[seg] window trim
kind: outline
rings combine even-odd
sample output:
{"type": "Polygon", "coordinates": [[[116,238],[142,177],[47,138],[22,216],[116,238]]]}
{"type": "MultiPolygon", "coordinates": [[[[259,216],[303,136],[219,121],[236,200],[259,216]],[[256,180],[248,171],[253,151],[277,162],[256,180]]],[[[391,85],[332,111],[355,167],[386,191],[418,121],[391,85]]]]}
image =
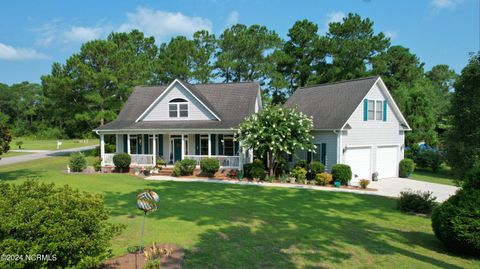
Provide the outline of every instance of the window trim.
{"type": "Polygon", "coordinates": [[[182,98],[175,98],[171,100],[170,100],[168,104],[169,111],[168,112],[169,118],[188,118],[189,116],[189,102],[186,100],[182,98]],[[182,105],[186,105],[186,109],[180,109],[181,104],[182,105]],[[185,112],[186,110],[186,116],[183,116],[182,117],[181,112],[185,112]],[[173,116],[172,117],[171,112],[175,112],[177,116],[173,116]],[[175,106],[176,108],[175,110],[171,110],[171,106],[175,106]]]}

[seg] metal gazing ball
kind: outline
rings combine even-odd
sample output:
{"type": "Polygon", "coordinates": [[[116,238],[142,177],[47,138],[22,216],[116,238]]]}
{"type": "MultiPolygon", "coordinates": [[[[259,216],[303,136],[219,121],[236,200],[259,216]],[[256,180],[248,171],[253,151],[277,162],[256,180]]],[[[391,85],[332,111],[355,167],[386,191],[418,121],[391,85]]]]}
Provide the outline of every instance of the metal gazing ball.
{"type": "Polygon", "coordinates": [[[137,197],[137,206],[138,208],[146,213],[149,212],[153,212],[157,210],[157,204],[159,201],[159,197],[157,193],[153,191],[149,190],[145,190],[145,191],[138,194],[137,197]]]}

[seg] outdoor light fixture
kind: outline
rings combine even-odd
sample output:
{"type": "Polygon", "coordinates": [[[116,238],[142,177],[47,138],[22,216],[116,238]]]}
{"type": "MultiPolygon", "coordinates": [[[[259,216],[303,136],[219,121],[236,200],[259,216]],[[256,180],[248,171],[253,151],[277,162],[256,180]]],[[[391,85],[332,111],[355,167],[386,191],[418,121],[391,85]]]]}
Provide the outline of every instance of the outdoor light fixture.
{"type": "Polygon", "coordinates": [[[342,151],[344,154],[347,150],[347,147],[345,146],[342,151]]]}

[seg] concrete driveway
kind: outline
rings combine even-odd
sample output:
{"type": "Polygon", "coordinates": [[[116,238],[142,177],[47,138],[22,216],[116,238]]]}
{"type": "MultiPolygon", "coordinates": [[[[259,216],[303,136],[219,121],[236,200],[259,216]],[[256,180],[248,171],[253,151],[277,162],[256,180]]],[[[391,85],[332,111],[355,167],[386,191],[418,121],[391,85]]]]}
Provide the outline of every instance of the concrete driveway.
{"type": "MultiPolygon", "coordinates": [[[[45,158],[50,157],[57,156],[61,156],[68,155],[74,152],[85,151],[90,150],[96,147],[98,145],[91,145],[93,146],[88,146],[76,148],[62,150],[48,151],[44,151],[36,153],[5,158],[0,159],[0,166],[8,165],[18,163],[45,158]]],[[[0,157],[1,158],[1,154],[0,157]]]]}
{"type": "Polygon", "coordinates": [[[382,179],[376,182],[372,182],[368,187],[378,189],[378,195],[388,196],[393,197],[398,197],[401,191],[409,189],[415,191],[419,190],[422,191],[429,191],[433,192],[433,196],[436,196],[438,202],[442,202],[455,193],[458,188],[453,186],[432,183],[426,182],[403,178],[390,178],[388,179],[382,179]]]}

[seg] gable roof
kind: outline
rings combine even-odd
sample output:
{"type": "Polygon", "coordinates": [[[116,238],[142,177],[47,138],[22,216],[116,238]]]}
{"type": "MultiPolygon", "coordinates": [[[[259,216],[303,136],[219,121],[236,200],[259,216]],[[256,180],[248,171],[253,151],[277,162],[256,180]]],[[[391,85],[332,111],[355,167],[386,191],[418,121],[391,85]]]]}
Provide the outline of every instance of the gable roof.
{"type": "Polygon", "coordinates": [[[96,129],[105,131],[110,130],[142,130],[173,129],[227,129],[235,127],[239,124],[248,116],[255,113],[255,103],[259,89],[259,84],[255,82],[225,83],[191,84],[176,80],[169,85],[153,86],[140,86],[136,87],[124,105],[116,120],[96,129]],[[175,82],[179,82],[185,87],[219,119],[219,120],[178,120],[144,121],[138,120],[152,105],[161,95],[165,93],[169,86],[174,84],[175,82]]]}
{"type": "MultiPolygon", "coordinates": [[[[321,130],[339,130],[343,128],[352,114],[378,80],[382,81],[379,76],[369,77],[345,81],[324,84],[297,89],[284,105],[287,107],[297,107],[298,110],[310,116],[314,116],[313,121],[314,129],[321,130]]],[[[393,108],[400,116],[404,123],[408,126],[389,93],[388,95],[390,100],[394,104],[393,108]]]]}

